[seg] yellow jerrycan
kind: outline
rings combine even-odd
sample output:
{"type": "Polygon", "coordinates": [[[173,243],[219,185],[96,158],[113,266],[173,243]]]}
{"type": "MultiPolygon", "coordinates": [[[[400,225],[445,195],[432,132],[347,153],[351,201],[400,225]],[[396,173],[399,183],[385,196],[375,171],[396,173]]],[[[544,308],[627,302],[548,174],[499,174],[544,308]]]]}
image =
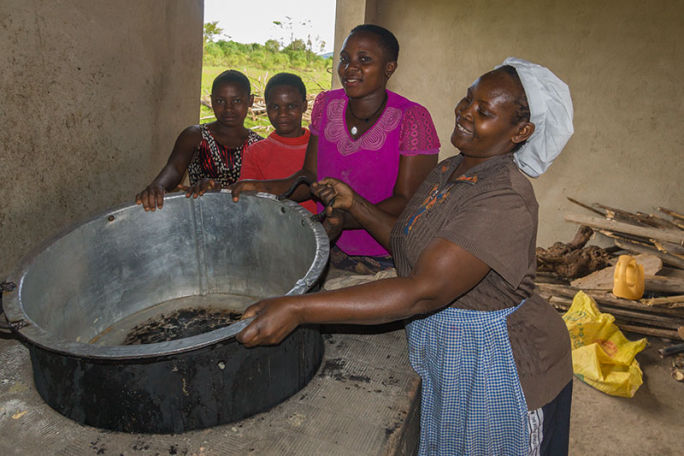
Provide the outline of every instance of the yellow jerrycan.
{"type": "Polygon", "coordinates": [[[618,297],[635,300],[639,299],[643,296],[645,284],[644,279],[644,271],[643,266],[636,261],[635,258],[629,255],[620,255],[614,271],[614,279],[613,294],[618,297]]]}

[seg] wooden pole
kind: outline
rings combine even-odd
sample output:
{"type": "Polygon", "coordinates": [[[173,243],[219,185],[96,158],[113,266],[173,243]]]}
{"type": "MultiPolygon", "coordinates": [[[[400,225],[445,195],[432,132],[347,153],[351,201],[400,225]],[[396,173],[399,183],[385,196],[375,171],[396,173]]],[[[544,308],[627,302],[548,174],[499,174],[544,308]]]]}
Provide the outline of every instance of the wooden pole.
{"type": "MultiPolygon", "coordinates": [[[[684,311],[680,309],[672,309],[660,307],[654,307],[648,306],[638,301],[629,300],[615,297],[606,293],[593,293],[584,291],[596,301],[600,308],[604,306],[647,313],[651,313],[666,316],[673,317],[677,319],[684,319],[684,311]]],[[[536,284],[542,295],[561,296],[572,298],[581,290],[572,287],[554,284],[536,283],[536,284]]]]}
{"type": "Polygon", "coordinates": [[[673,294],[684,294],[684,279],[678,278],[651,275],[649,276],[645,276],[645,290],[673,294]]]}
{"type": "Polygon", "coordinates": [[[646,327],[640,325],[620,324],[619,327],[624,330],[644,335],[669,339],[677,339],[684,340],[684,335],[672,330],[662,329],[646,327]]]}
{"type": "Polygon", "coordinates": [[[567,214],[564,219],[570,222],[602,229],[635,235],[649,239],[655,239],[674,243],[684,246],[684,232],[671,230],[643,227],[637,226],[627,223],[576,214],[567,214]]]}
{"type": "Polygon", "coordinates": [[[661,207],[657,207],[656,209],[674,218],[677,218],[681,220],[684,220],[684,215],[669,209],[661,207]]]}
{"type": "Polygon", "coordinates": [[[599,215],[604,216],[606,215],[605,211],[601,211],[593,207],[574,199],[570,197],[566,197],[569,201],[582,207],[599,215]]]}
{"type": "Polygon", "coordinates": [[[624,240],[615,239],[614,241],[615,245],[626,250],[629,250],[634,252],[652,254],[657,256],[666,264],[676,267],[680,269],[684,269],[684,260],[674,255],[658,251],[655,247],[650,247],[624,240]]]}
{"type": "Polygon", "coordinates": [[[677,303],[684,303],[684,295],[679,295],[677,296],[670,296],[654,298],[640,300],[643,304],[650,306],[655,306],[672,304],[677,303]]]}
{"type": "MultiPolygon", "coordinates": [[[[655,327],[651,324],[647,323],[643,324],[634,324],[637,322],[632,322],[626,323],[616,315],[616,319],[615,323],[620,329],[648,336],[665,338],[670,339],[680,339],[684,340],[684,331],[677,332],[683,327],[676,328],[676,330],[665,328],[655,327]]],[[[571,303],[570,299],[553,296],[549,298],[549,303],[557,310],[561,312],[566,312],[569,308],[571,303]]]]}

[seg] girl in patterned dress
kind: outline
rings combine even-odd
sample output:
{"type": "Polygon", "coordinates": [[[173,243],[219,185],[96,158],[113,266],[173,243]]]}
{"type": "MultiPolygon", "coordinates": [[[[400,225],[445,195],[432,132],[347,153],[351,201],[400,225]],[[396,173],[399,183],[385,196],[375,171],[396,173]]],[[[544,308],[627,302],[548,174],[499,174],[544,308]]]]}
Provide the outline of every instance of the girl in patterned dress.
{"type": "Polygon", "coordinates": [[[244,126],[244,120],[253,102],[249,80],[245,75],[235,70],[227,70],[216,77],[213,83],[211,97],[213,110],[217,120],[207,124],[189,126],[179,135],[167,163],[155,179],[143,191],[136,195],[136,204],[142,204],[146,211],[153,211],[157,208],[162,209],[164,194],[178,187],[187,169],[190,185],[197,185],[204,179],[210,179],[222,186],[227,186],[237,181],[240,176],[243,152],[247,146],[264,138],[244,126]]]}

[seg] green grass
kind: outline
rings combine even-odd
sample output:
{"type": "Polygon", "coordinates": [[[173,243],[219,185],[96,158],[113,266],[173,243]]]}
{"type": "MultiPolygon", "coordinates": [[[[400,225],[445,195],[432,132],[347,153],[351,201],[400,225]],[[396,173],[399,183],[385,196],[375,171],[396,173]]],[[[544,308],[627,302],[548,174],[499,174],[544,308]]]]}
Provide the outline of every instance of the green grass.
{"type": "MultiPolygon", "coordinates": [[[[279,72],[288,72],[299,75],[305,84],[307,91],[307,99],[312,100],[320,91],[330,90],[332,77],[331,68],[300,68],[284,67],[277,70],[267,70],[257,67],[243,66],[218,66],[204,64],[202,71],[202,79],[201,90],[202,96],[209,96],[211,92],[211,86],[216,76],[228,69],[235,69],[245,74],[249,79],[252,86],[252,92],[257,100],[263,97],[263,90],[269,78],[279,72]]],[[[254,121],[249,114],[245,121],[245,127],[253,129],[263,136],[269,134],[273,129],[265,114],[258,116],[254,121]]],[[[202,105],[200,113],[200,123],[213,122],[215,118],[211,109],[202,105]]],[[[310,110],[305,115],[304,125],[308,126],[310,110]]]]}

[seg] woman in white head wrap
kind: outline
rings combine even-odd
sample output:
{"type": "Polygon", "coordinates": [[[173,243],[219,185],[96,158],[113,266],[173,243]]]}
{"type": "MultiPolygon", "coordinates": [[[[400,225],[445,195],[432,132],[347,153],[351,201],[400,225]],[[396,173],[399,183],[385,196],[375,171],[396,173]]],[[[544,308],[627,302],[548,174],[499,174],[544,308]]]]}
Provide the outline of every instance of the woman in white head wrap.
{"type": "Polygon", "coordinates": [[[337,211],[344,210],[392,252],[398,277],[328,292],[264,300],[246,310],[245,316],[258,316],[237,338],[248,346],[277,343],[299,324],[336,322],[370,324],[406,319],[410,363],[422,379],[420,455],[567,455],[572,378],[572,365],[568,330],[557,312],[535,293],[537,204],[530,182],[517,167],[536,175],[544,171],[565,143],[572,110],[566,86],[547,69],[516,59],[479,77],[455,107],[455,124],[451,140],[461,153],[442,162],[428,175],[398,219],[375,207],[337,179],[324,179],[311,187],[318,197],[337,211]]]}
{"type": "Polygon", "coordinates": [[[518,58],[510,57],[504,60],[502,66],[508,65],[515,69],[524,89],[530,112],[530,122],[535,125],[535,130],[531,137],[514,152],[514,159],[519,168],[530,177],[537,177],[546,171],[550,165],[562,150],[573,133],[573,106],[568,86],[548,69],[542,66],[518,58]]]}

